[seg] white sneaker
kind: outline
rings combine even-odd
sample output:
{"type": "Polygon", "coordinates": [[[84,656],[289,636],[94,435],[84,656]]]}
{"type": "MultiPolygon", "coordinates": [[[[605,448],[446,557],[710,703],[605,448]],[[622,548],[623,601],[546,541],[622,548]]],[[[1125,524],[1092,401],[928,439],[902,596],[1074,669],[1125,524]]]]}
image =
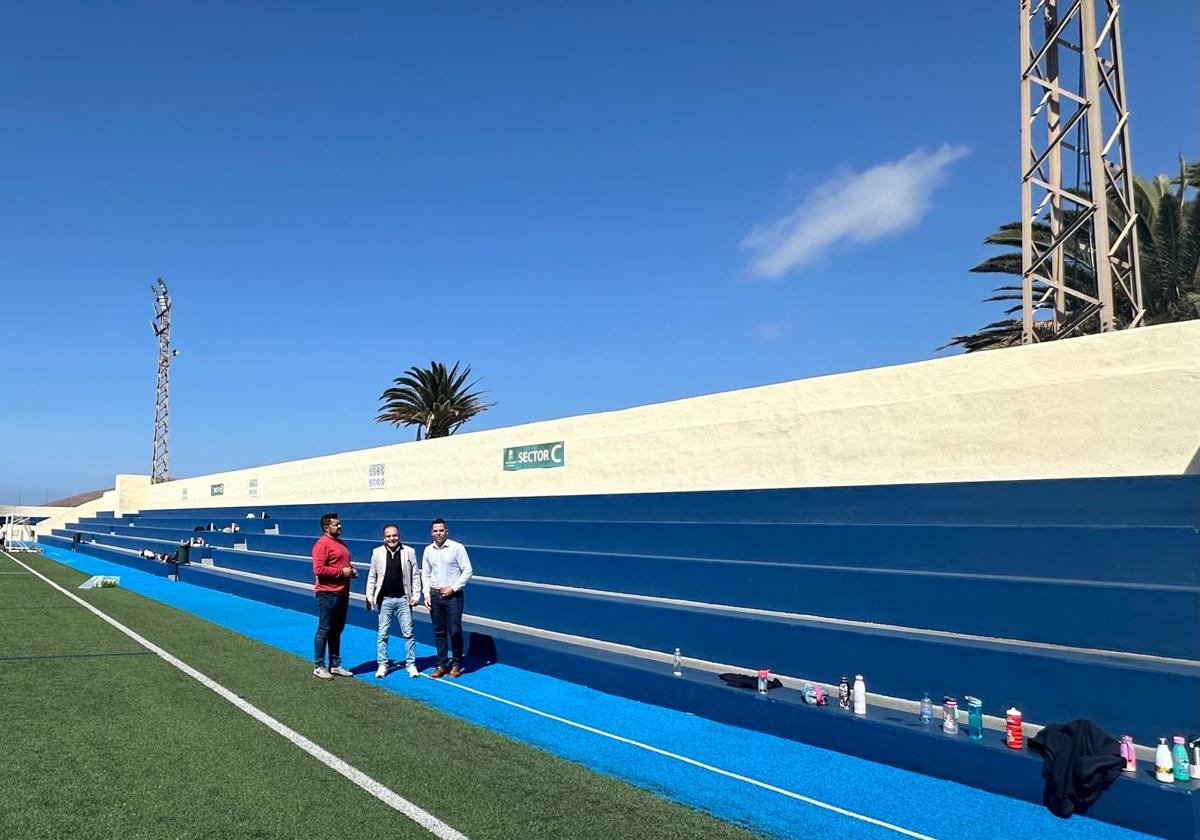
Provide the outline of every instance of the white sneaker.
{"type": "Polygon", "coordinates": [[[320,679],[327,680],[333,679],[333,677],[329,670],[322,666],[314,668],[313,673],[314,676],[320,679]]]}
{"type": "Polygon", "coordinates": [[[378,679],[382,679],[388,674],[388,670],[386,665],[379,665],[375,673],[375,677],[378,679]]]}
{"type": "Polygon", "coordinates": [[[329,669],[329,673],[334,676],[343,677],[351,677],[355,676],[352,672],[339,665],[339,666],[329,669]]]}
{"type": "Polygon", "coordinates": [[[408,674],[410,678],[415,678],[420,676],[420,673],[414,664],[409,664],[406,668],[408,674]]]}

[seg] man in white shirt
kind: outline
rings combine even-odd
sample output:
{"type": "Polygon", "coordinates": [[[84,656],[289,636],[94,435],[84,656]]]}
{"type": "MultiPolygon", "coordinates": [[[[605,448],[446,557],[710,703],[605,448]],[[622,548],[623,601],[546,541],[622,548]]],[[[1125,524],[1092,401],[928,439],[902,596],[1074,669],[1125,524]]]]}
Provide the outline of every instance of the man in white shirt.
{"type": "Polygon", "coordinates": [[[466,549],[462,544],[448,538],[448,530],[443,519],[437,518],[431,522],[431,535],[434,541],[424,549],[421,567],[424,595],[430,611],[437,652],[437,666],[430,676],[436,679],[446,675],[457,679],[461,674],[463,651],[462,619],[463,607],[463,590],[472,575],[472,567],[466,549]],[[450,643],[452,657],[447,657],[447,636],[450,643]]]}
{"type": "Polygon", "coordinates": [[[418,677],[411,609],[419,603],[420,589],[414,548],[401,543],[398,525],[388,523],[383,530],[383,545],[373,548],[366,586],[366,601],[368,610],[379,609],[376,678],[381,679],[387,676],[389,631],[394,618],[398,620],[406,652],[406,670],[410,677],[418,677]]]}

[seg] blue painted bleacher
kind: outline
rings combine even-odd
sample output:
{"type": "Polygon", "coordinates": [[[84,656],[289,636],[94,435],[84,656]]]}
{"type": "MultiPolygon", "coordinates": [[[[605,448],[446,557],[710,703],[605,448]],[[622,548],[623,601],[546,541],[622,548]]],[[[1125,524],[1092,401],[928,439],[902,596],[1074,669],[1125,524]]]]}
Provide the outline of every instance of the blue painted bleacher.
{"type": "MultiPolygon", "coordinates": [[[[97,542],[91,549],[156,549],[191,535],[196,525],[239,523],[240,533],[204,532],[215,567],[310,583],[309,551],[321,512],[338,510],[355,559],[365,561],[385,522],[398,521],[406,543],[422,546],[432,516],[447,518],[453,536],[469,545],[479,579],[470,586],[466,610],[472,616],[660,651],[680,647],[691,657],[833,682],[842,674],[865,673],[873,692],[904,698],[974,694],[998,717],[1014,703],[1040,724],[1088,716],[1112,732],[1152,745],[1159,736],[1200,731],[1200,476],[1020,482],[366,503],[267,507],[272,519],[244,519],[248,508],[147,510],[136,516],[91,518],[56,533],[67,541],[74,530],[97,542]]],[[[210,585],[258,589],[263,598],[280,597],[280,589],[204,574],[210,585]]]]}
{"type": "MultiPolygon", "coordinates": [[[[979,572],[953,572],[860,565],[850,567],[790,562],[784,559],[754,561],[523,548],[479,544],[467,537],[475,563],[487,577],[728,605],[1036,642],[1191,659],[1200,659],[1200,636],[1160,633],[1145,617],[1163,609],[1191,626],[1200,626],[1200,605],[1195,584],[1140,582],[993,575],[982,579],[979,572]],[[1067,619],[1090,614],[1105,617],[1103,621],[1067,619]]],[[[297,579],[307,572],[287,562],[271,565],[268,558],[249,558],[222,550],[241,542],[250,550],[305,557],[314,537],[203,533],[222,565],[297,579]]],[[[114,534],[107,543],[134,549],[140,540],[179,540],[179,530],[138,526],[91,531],[87,523],[79,526],[85,533],[114,534]]],[[[378,539],[346,539],[354,556],[365,560],[378,539]]]]}

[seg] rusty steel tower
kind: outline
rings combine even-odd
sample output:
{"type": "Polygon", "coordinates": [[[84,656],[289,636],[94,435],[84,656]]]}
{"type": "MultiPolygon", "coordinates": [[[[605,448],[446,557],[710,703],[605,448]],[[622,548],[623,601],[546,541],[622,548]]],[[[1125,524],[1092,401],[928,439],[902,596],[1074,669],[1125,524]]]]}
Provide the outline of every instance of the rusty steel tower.
{"type": "Polygon", "coordinates": [[[1123,81],[1118,0],[1020,0],[1021,106],[1022,341],[1026,344],[1083,332],[1104,332],[1141,325],[1144,316],[1138,249],[1137,219],[1130,149],[1129,118],[1123,81]]]}

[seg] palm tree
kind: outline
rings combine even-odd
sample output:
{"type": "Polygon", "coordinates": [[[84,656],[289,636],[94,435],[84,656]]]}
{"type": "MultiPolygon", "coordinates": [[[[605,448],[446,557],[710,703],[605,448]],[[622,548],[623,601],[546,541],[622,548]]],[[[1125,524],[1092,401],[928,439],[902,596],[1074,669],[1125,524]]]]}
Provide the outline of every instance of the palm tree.
{"type": "Polygon", "coordinates": [[[469,364],[460,373],[458,361],[449,369],[440,362],[431,362],[428,368],[413,366],[392,382],[394,386],[385,390],[379,398],[383,404],[375,421],[394,425],[417,426],[417,440],[453,435],[465,422],[496,404],[481,402],[482,392],[471,391],[479,380],[467,383],[471,370],[469,364]]]}
{"type": "Polygon", "coordinates": [[[1193,319],[1200,316],[1200,198],[1187,199],[1188,187],[1200,187],[1200,165],[1189,165],[1180,158],[1180,176],[1172,180],[1161,174],[1149,182],[1136,179],[1136,196],[1140,221],[1139,235],[1150,242],[1150,247],[1142,247],[1143,291],[1147,309],[1146,322],[1150,324],[1193,319]]]}
{"type": "MultiPolygon", "coordinates": [[[[1161,174],[1150,182],[1135,176],[1134,190],[1137,209],[1145,323],[1152,324],[1200,318],[1200,198],[1187,196],[1189,188],[1200,188],[1200,164],[1189,164],[1180,158],[1180,175],[1173,179],[1161,174]]],[[[943,347],[958,346],[968,352],[1012,346],[1022,343],[1022,322],[1010,316],[1020,312],[1022,291],[1020,282],[997,286],[985,302],[1010,302],[1004,317],[973,333],[954,337],[943,347]]],[[[985,239],[985,243],[1012,249],[989,258],[970,270],[974,273],[997,273],[1021,277],[1021,223],[1014,222],[1003,225],[985,239]]],[[[1068,282],[1074,288],[1095,295],[1096,285],[1085,243],[1076,240],[1066,243],[1064,264],[1068,282]]],[[[1040,246],[1047,247],[1051,234],[1048,224],[1034,224],[1033,235],[1040,246]]],[[[1049,322],[1034,322],[1044,341],[1054,339],[1049,322]]],[[[1047,288],[1036,281],[1032,292],[1036,301],[1047,288]]],[[[1049,297],[1041,308],[1052,309],[1054,301],[1049,297]]]]}

